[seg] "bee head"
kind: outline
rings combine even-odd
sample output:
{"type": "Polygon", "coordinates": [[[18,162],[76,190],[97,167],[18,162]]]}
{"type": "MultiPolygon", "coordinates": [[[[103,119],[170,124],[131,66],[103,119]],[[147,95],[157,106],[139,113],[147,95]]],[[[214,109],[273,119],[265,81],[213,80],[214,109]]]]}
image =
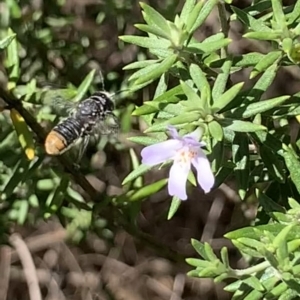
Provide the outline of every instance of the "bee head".
{"type": "Polygon", "coordinates": [[[103,106],[105,111],[113,111],[115,107],[115,105],[111,95],[107,92],[102,91],[98,91],[94,93],[90,98],[94,100],[95,101],[100,102],[102,106],[103,106]]]}

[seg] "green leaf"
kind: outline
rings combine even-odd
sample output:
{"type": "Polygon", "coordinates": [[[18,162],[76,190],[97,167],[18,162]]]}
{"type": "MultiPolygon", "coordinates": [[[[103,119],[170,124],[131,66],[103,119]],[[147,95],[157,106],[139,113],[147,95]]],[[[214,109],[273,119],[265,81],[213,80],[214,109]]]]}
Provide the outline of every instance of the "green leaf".
{"type": "Polygon", "coordinates": [[[188,264],[192,266],[197,268],[198,272],[201,270],[202,270],[211,266],[212,265],[211,262],[206,261],[204,260],[192,258],[187,258],[186,261],[188,264]]]}
{"type": "MultiPolygon", "coordinates": [[[[251,276],[243,280],[243,284],[244,283],[253,288],[254,290],[263,292],[265,289],[261,283],[260,282],[258,278],[254,276],[251,276]]],[[[250,297],[250,293],[245,299],[247,298],[248,300],[253,299],[262,299],[260,298],[254,298],[253,295],[250,297]]],[[[259,293],[260,295],[262,294],[260,293],[259,293]]]]}
{"type": "Polygon", "coordinates": [[[248,189],[250,169],[249,152],[249,140],[246,134],[240,133],[236,133],[233,142],[232,148],[232,152],[233,162],[235,163],[234,174],[235,172],[238,187],[238,191],[241,198],[243,200],[245,196],[248,189]]]}
{"type": "Polygon", "coordinates": [[[192,33],[193,33],[192,27],[193,29],[195,24],[195,23],[204,4],[204,1],[199,1],[193,8],[190,13],[187,19],[186,20],[185,25],[186,23],[186,28],[187,32],[192,33]]]}
{"type": "Polygon", "coordinates": [[[136,191],[131,195],[128,198],[129,201],[133,202],[142,200],[158,192],[163,188],[164,188],[168,181],[168,178],[164,179],[162,179],[149,185],[143,187],[136,191]]]}
{"type": "Polygon", "coordinates": [[[221,125],[227,129],[237,132],[254,132],[268,129],[264,126],[260,125],[245,121],[237,120],[227,118],[225,119],[220,119],[218,120],[221,125]]]}
{"type": "Polygon", "coordinates": [[[272,151],[264,145],[262,145],[259,152],[264,163],[270,175],[276,180],[280,183],[284,183],[285,179],[285,170],[283,162],[279,160],[277,155],[272,151]]]}
{"type": "Polygon", "coordinates": [[[253,32],[249,32],[243,35],[244,38],[259,40],[273,40],[275,41],[281,38],[282,33],[280,32],[264,32],[258,31],[260,32],[254,31],[253,32]]]}
{"type": "Polygon", "coordinates": [[[214,113],[217,112],[221,111],[224,108],[235,98],[242,88],[244,84],[244,82],[239,82],[241,83],[238,83],[233,86],[222,95],[219,98],[219,99],[214,102],[211,108],[214,113]]]}
{"type": "MultiPolygon", "coordinates": [[[[15,87],[15,83],[19,78],[20,73],[19,66],[18,42],[16,38],[15,37],[9,44],[6,49],[6,53],[5,66],[8,70],[9,78],[13,83],[9,88],[11,88],[15,87]]],[[[9,27],[8,34],[9,35],[13,35],[15,34],[9,27]]]]}
{"type": "Polygon", "coordinates": [[[252,248],[248,248],[250,247],[244,245],[244,244],[239,242],[239,241],[235,239],[233,240],[232,241],[233,245],[241,252],[244,254],[254,258],[263,258],[264,256],[264,255],[257,251],[252,248]]]}
{"type": "Polygon", "coordinates": [[[291,253],[299,250],[300,243],[300,239],[298,239],[288,242],[288,252],[291,253]]]}
{"type": "Polygon", "coordinates": [[[264,71],[269,67],[278,59],[282,56],[282,52],[280,51],[272,51],[267,54],[255,65],[254,69],[251,73],[250,75],[250,79],[254,78],[259,74],[264,71]]]}
{"type": "Polygon", "coordinates": [[[147,129],[146,128],[145,133],[156,132],[162,131],[166,129],[168,125],[174,125],[189,124],[191,123],[199,120],[200,116],[199,112],[184,112],[186,113],[182,113],[179,115],[157,124],[156,123],[147,129]]]}
{"type": "MultiPolygon", "coordinates": [[[[225,38],[225,34],[222,32],[218,32],[220,33],[217,33],[213,35],[208,36],[200,43],[204,44],[217,41],[223,40],[225,38]]],[[[190,40],[193,42],[199,42],[195,39],[190,40]]]]}
{"type": "Polygon", "coordinates": [[[171,42],[168,40],[164,39],[160,39],[152,37],[145,37],[137,36],[127,35],[125,36],[119,36],[119,40],[120,39],[125,42],[137,45],[137,46],[145,48],[165,49],[167,49],[171,46],[171,42]]]}
{"type": "Polygon", "coordinates": [[[19,184],[21,182],[26,179],[28,179],[28,177],[26,178],[30,163],[27,159],[23,158],[22,158],[15,164],[15,168],[13,169],[11,177],[7,181],[3,190],[1,193],[0,199],[3,201],[7,199],[11,196],[15,189],[19,184]]]}
{"type": "Polygon", "coordinates": [[[264,243],[259,241],[255,239],[253,239],[246,237],[242,237],[237,239],[238,242],[252,249],[254,249],[259,252],[260,252],[265,248],[265,244],[264,243]]]}
{"type": "Polygon", "coordinates": [[[275,238],[273,242],[273,245],[277,248],[276,255],[277,253],[277,258],[279,262],[280,265],[285,266],[289,261],[289,255],[287,243],[287,237],[289,233],[295,226],[294,224],[290,224],[283,229],[281,231],[275,238]]]}
{"type": "Polygon", "coordinates": [[[232,60],[229,58],[227,58],[224,62],[223,67],[222,65],[221,71],[218,75],[214,84],[212,91],[212,96],[213,102],[216,102],[218,98],[222,97],[221,96],[225,91],[226,87],[230,74],[230,72],[232,64],[232,60]]]}
{"type": "Polygon", "coordinates": [[[218,141],[222,141],[223,139],[223,130],[221,126],[217,121],[213,120],[212,122],[208,123],[208,128],[211,136],[218,141]]]}
{"type": "MultiPolygon", "coordinates": [[[[167,111],[168,109],[168,104],[175,103],[179,102],[181,99],[176,95],[180,94],[184,94],[183,93],[181,86],[180,85],[176,87],[169,90],[151,101],[146,101],[142,106],[135,109],[132,113],[132,115],[142,115],[151,114],[158,111],[167,111]]],[[[178,112],[178,107],[176,108],[177,112],[176,115],[178,112]]]]}
{"type": "Polygon", "coordinates": [[[156,70],[160,63],[159,61],[159,63],[155,63],[147,66],[135,72],[129,77],[128,81],[133,81],[142,77],[146,76],[149,72],[154,72],[152,71],[156,70]]]}
{"type": "Polygon", "coordinates": [[[224,273],[220,275],[215,277],[214,280],[214,282],[219,283],[217,282],[222,282],[229,277],[227,273],[224,273]]]}
{"type": "Polygon", "coordinates": [[[258,131],[254,134],[252,134],[252,137],[257,141],[265,146],[272,151],[282,156],[283,156],[284,151],[282,149],[282,142],[271,134],[267,132],[262,131],[258,131]]]}
{"type": "Polygon", "coordinates": [[[235,280],[237,281],[233,281],[233,282],[228,284],[228,285],[224,287],[224,290],[228,292],[233,293],[239,289],[242,284],[242,280],[235,280]]]}
{"type": "Polygon", "coordinates": [[[256,19],[248,14],[242,10],[241,10],[236,7],[231,6],[232,9],[239,19],[250,28],[255,31],[262,32],[272,32],[272,29],[265,25],[265,23],[258,19],[256,19]]]}
{"type": "Polygon", "coordinates": [[[209,259],[206,253],[204,246],[204,244],[200,242],[195,239],[191,239],[191,243],[196,252],[204,259],[208,261],[209,259]]]}
{"type": "Polygon", "coordinates": [[[208,17],[215,6],[219,1],[220,0],[210,0],[204,1],[206,0],[200,0],[204,2],[206,2],[205,3],[198,16],[198,17],[191,28],[190,33],[194,32],[197,28],[203,24],[207,17],[208,17]]]}
{"type": "Polygon", "coordinates": [[[131,173],[126,176],[122,183],[122,185],[124,185],[137,178],[142,175],[148,171],[153,167],[151,166],[141,164],[138,168],[134,169],[131,173]]]}
{"type": "Polygon", "coordinates": [[[243,10],[248,13],[252,15],[253,16],[257,15],[263,12],[268,10],[272,5],[270,0],[263,0],[259,1],[256,1],[251,4],[251,6],[245,7],[243,10]]]}
{"type": "MultiPolygon", "coordinates": [[[[224,142],[222,141],[218,141],[217,138],[217,134],[220,135],[220,133],[215,133],[214,132],[215,136],[212,140],[211,143],[211,148],[212,150],[210,154],[209,155],[209,159],[211,162],[211,168],[214,173],[218,172],[223,165],[224,161],[224,149],[225,151],[224,142]]],[[[218,174],[216,179],[214,187],[219,183],[220,175],[218,174]]],[[[208,127],[209,130],[211,135],[214,133],[212,133],[211,132],[211,128],[208,127]]]]}
{"type": "Polygon", "coordinates": [[[66,191],[68,187],[69,183],[69,177],[68,179],[65,175],[61,180],[60,183],[55,190],[52,197],[49,200],[49,202],[47,201],[48,206],[51,210],[53,212],[57,211],[61,206],[65,197],[66,191]]]}
{"type": "Polygon", "coordinates": [[[291,198],[288,198],[288,202],[290,207],[293,209],[300,209],[300,203],[298,203],[295,199],[291,198]]]}
{"type": "Polygon", "coordinates": [[[282,0],[271,0],[272,3],[273,13],[274,20],[276,24],[277,25],[283,30],[287,29],[285,17],[282,7],[282,0]]]}
{"type": "Polygon", "coordinates": [[[194,8],[196,3],[196,0],[186,0],[184,3],[183,7],[180,14],[180,18],[186,25],[194,8]]]}
{"type": "Polygon", "coordinates": [[[132,113],[133,116],[138,116],[150,114],[157,112],[159,109],[160,108],[156,107],[146,104],[145,104],[140,107],[136,108],[132,113]]]}
{"type": "Polygon", "coordinates": [[[284,152],[283,153],[283,157],[285,161],[287,167],[290,173],[291,178],[297,189],[300,194],[300,164],[299,160],[297,156],[291,148],[285,145],[283,145],[284,152]]]}
{"type": "Polygon", "coordinates": [[[278,297],[284,293],[288,288],[287,284],[284,282],[282,282],[277,285],[269,292],[272,297],[275,298],[273,297],[278,297]]]}
{"type": "Polygon", "coordinates": [[[238,109],[234,112],[234,116],[245,118],[248,118],[267,111],[276,107],[280,105],[287,100],[290,99],[290,95],[286,95],[288,96],[282,96],[271,99],[270,99],[249,104],[247,107],[238,109]],[[242,112],[243,108],[245,110],[242,112]]]}
{"type": "Polygon", "coordinates": [[[181,84],[176,86],[175,87],[170,89],[161,95],[158,96],[153,99],[153,101],[159,102],[165,100],[163,101],[172,102],[179,102],[172,99],[174,99],[176,95],[183,94],[183,90],[181,84]]]}
{"type": "Polygon", "coordinates": [[[296,1],[294,8],[292,12],[288,17],[288,24],[293,24],[300,16],[300,2],[298,1],[296,1]]]}
{"type": "MultiPolygon", "coordinates": [[[[274,223],[270,223],[272,224],[262,225],[258,225],[255,227],[246,227],[226,233],[224,236],[229,239],[234,240],[238,239],[239,238],[246,237],[254,239],[259,240],[264,236],[263,232],[268,232],[273,235],[276,236],[280,233],[282,229],[286,228],[286,224],[274,223]]],[[[287,240],[289,241],[300,238],[300,232],[298,227],[295,227],[289,232],[287,240]]]]}
{"type": "Polygon", "coordinates": [[[9,46],[10,43],[15,39],[16,35],[15,33],[11,34],[10,34],[6,36],[6,37],[1,40],[0,41],[0,49],[4,49],[9,46]]]}
{"type": "Polygon", "coordinates": [[[210,86],[207,80],[206,75],[199,66],[193,63],[192,62],[189,69],[191,77],[196,85],[198,89],[201,93],[201,100],[198,104],[200,108],[206,110],[208,104],[210,100],[211,95],[211,91],[210,86]],[[207,97],[203,97],[206,93],[207,97]]]}
{"type": "Polygon", "coordinates": [[[293,40],[289,37],[282,39],[282,50],[289,55],[292,53],[294,46],[293,40]]]}
{"type": "MultiPolygon", "coordinates": [[[[258,300],[262,299],[262,298],[264,294],[265,293],[262,293],[256,290],[252,290],[246,297],[243,297],[243,300],[258,300]]],[[[253,278],[252,276],[251,278],[253,278]]]]}
{"type": "Polygon", "coordinates": [[[265,92],[270,86],[273,82],[277,74],[278,65],[277,64],[273,64],[265,71],[253,87],[254,88],[251,88],[247,94],[247,99],[249,102],[254,101],[258,101],[265,92]]]}
{"type": "Polygon", "coordinates": [[[203,54],[208,54],[216,51],[220,49],[229,45],[232,41],[230,38],[223,38],[225,39],[214,41],[209,42],[203,43],[205,42],[199,43],[200,42],[195,43],[191,43],[184,49],[187,51],[192,53],[203,54]]]}
{"type": "Polygon", "coordinates": [[[221,257],[222,261],[225,266],[225,267],[230,268],[230,264],[228,254],[228,249],[226,247],[222,247],[221,252],[221,257]]]}
{"type": "Polygon", "coordinates": [[[144,24],[135,24],[134,26],[139,29],[139,30],[144,31],[148,33],[153,34],[160,37],[165,39],[169,39],[169,33],[164,31],[160,28],[156,26],[156,27],[150,25],[144,24]]]}
{"type": "Polygon", "coordinates": [[[196,108],[197,107],[202,108],[201,104],[201,99],[194,90],[194,89],[185,82],[181,80],[180,79],[180,83],[183,91],[187,97],[188,101],[192,105],[196,108]]]}
{"type": "Polygon", "coordinates": [[[78,88],[77,94],[73,101],[75,101],[76,102],[81,100],[87,92],[92,83],[94,78],[95,70],[91,70],[89,73],[82,82],[78,88]]]}
{"type": "MultiPolygon", "coordinates": [[[[129,152],[132,168],[133,170],[137,169],[140,165],[140,162],[138,157],[136,153],[132,147],[131,149],[130,147],[129,152]]],[[[143,186],[143,178],[141,176],[134,180],[134,181],[131,187],[133,188],[131,189],[138,188],[139,188],[143,186]]],[[[133,191],[131,190],[130,190],[129,193],[133,191]]]]}
{"type": "Polygon", "coordinates": [[[154,94],[154,99],[162,95],[167,91],[168,85],[168,74],[164,73],[165,74],[162,74],[159,81],[154,94]]]}
{"type": "Polygon", "coordinates": [[[172,200],[169,210],[167,218],[167,220],[170,220],[175,214],[180,206],[181,202],[182,202],[178,197],[174,196],[172,199],[172,200]]]}
{"type": "Polygon", "coordinates": [[[149,60],[137,61],[129,64],[124,67],[123,66],[123,70],[139,69],[144,68],[150,65],[152,65],[159,62],[159,60],[155,59],[151,59],[149,60]]]}
{"type": "MultiPolygon", "coordinates": [[[[247,54],[242,55],[238,55],[232,58],[232,65],[236,67],[250,67],[255,65],[265,56],[261,53],[256,52],[252,52],[247,54]]],[[[226,60],[227,59],[218,59],[220,60],[216,60],[209,62],[208,66],[215,68],[221,68],[226,60]]]]}
{"type": "MultiPolygon", "coordinates": [[[[161,76],[164,72],[166,72],[170,69],[177,59],[177,55],[175,54],[172,55],[166,58],[154,69],[150,71],[142,77],[138,78],[135,82],[136,85],[141,84],[150,80],[154,80],[161,76]]],[[[143,69],[144,71],[147,67],[143,69]]]]}
{"type": "Polygon", "coordinates": [[[126,139],[132,142],[140,144],[144,146],[147,146],[158,143],[163,141],[163,140],[152,137],[146,136],[133,136],[126,139]]]}
{"type": "Polygon", "coordinates": [[[213,251],[212,247],[208,244],[210,243],[205,242],[204,245],[204,250],[207,258],[209,259],[206,259],[212,262],[218,261],[218,259],[214,252],[213,251]]]}
{"type": "Polygon", "coordinates": [[[16,109],[11,109],[10,112],[10,116],[13,124],[21,146],[24,150],[25,154],[29,160],[33,160],[35,156],[35,147],[32,133],[29,129],[24,119],[19,113],[16,109]]]}
{"type": "Polygon", "coordinates": [[[143,11],[144,18],[149,25],[154,25],[156,26],[167,33],[169,33],[169,29],[170,30],[166,19],[158,12],[150,6],[144,3],[140,2],[140,6],[141,6],[144,12],[143,11]]]}
{"type": "Polygon", "coordinates": [[[171,48],[166,49],[160,48],[149,48],[149,52],[153,55],[159,57],[157,58],[163,59],[168,57],[174,54],[175,51],[171,48]]]}
{"type": "Polygon", "coordinates": [[[48,191],[52,190],[56,187],[59,182],[60,181],[56,178],[43,178],[45,179],[41,179],[36,182],[36,188],[39,190],[44,191],[48,191]]]}

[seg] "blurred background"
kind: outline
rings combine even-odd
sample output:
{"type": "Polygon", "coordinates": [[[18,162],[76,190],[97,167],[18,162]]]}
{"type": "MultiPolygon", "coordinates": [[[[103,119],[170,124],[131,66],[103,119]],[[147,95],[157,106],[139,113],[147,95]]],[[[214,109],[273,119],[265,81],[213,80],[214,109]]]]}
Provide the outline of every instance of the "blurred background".
{"type": "MultiPolygon", "coordinates": [[[[91,222],[89,212],[78,208],[84,197],[82,190],[74,183],[67,190],[67,199],[61,199],[60,205],[51,205],[58,183],[59,174],[63,171],[56,160],[45,156],[37,143],[37,158],[30,163],[26,160],[10,120],[9,112],[3,112],[0,117],[0,182],[2,194],[0,199],[0,237],[3,245],[0,251],[0,299],[23,300],[29,299],[24,273],[17,253],[6,246],[7,238],[11,232],[19,232],[25,240],[33,257],[44,299],[89,299],[163,300],[230,299],[230,294],[224,292],[221,285],[210,280],[189,278],[185,275],[190,269],[184,262],[184,258],[196,256],[190,244],[191,238],[209,242],[217,252],[224,246],[228,247],[233,268],[244,268],[247,264],[223,236],[226,232],[251,224],[256,214],[256,203],[249,200],[242,203],[236,191],[234,178],[229,178],[217,189],[206,195],[196,189],[189,189],[189,199],[182,204],[172,220],[167,221],[170,199],[165,188],[142,203],[135,203],[129,208],[142,233],[146,233],[149,238],[132,235],[121,228],[108,226],[105,220],[100,218],[91,222]],[[66,240],[68,230],[73,230],[73,238],[66,240]],[[9,286],[5,279],[9,275],[9,286]],[[21,167],[21,174],[15,175],[21,167]]],[[[130,72],[122,70],[129,63],[151,57],[144,49],[124,43],[117,38],[121,35],[143,35],[133,25],[143,21],[138,1],[128,0],[1,0],[0,5],[0,33],[4,35],[9,27],[16,33],[19,44],[20,73],[15,94],[25,96],[31,86],[41,87],[50,86],[57,88],[78,87],[91,70],[95,69],[97,73],[90,89],[102,90],[100,71],[103,75],[105,89],[112,93],[126,90],[130,72]]],[[[122,194],[122,181],[132,169],[129,150],[134,150],[138,157],[142,147],[128,141],[127,137],[141,134],[146,128],[142,120],[131,116],[134,107],[152,99],[156,83],[134,93],[120,93],[115,96],[116,112],[121,122],[121,133],[116,137],[110,138],[104,137],[96,143],[90,145],[81,163],[81,171],[96,190],[110,196],[122,194]]],[[[232,54],[242,54],[251,51],[267,53],[269,49],[267,44],[242,40],[243,28],[239,22],[232,22],[230,32],[233,41],[229,48],[232,54]]],[[[266,93],[266,97],[295,93],[299,84],[299,77],[294,68],[290,67],[279,73],[271,89],[266,93]]],[[[23,104],[48,132],[52,127],[55,117],[32,96],[23,104]]],[[[145,1],[171,21],[180,10],[184,1],[180,0],[145,1]]],[[[196,35],[199,40],[221,31],[216,10],[208,18],[196,35]]],[[[6,89],[8,82],[4,52],[0,52],[0,85],[6,89]]],[[[150,183],[166,177],[168,169],[151,171],[145,175],[145,183],[150,183]]],[[[248,81],[250,70],[234,73],[233,81],[248,81]]],[[[245,9],[252,1],[233,1],[233,5],[245,9]]],[[[65,96],[56,93],[49,95],[54,98],[65,96]]]]}

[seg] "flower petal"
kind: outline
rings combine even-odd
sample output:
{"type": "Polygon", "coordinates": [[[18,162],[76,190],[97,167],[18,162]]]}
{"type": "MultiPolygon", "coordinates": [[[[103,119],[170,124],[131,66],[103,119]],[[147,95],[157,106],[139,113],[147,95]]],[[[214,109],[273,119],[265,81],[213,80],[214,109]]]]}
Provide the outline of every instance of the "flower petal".
{"type": "Polygon", "coordinates": [[[171,196],[176,196],[180,199],[182,200],[186,200],[187,199],[186,188],[186,183],[187,179],[190,169],[190,164],[181,164],[173,163],[173,164],[170,169],[168,184],[168,191],[171,196]]]}
{"type": "Polygon", "coordinates": [[[204,131],[202,127],[199,127],[197,128],[192,132],[188,134],[183,136],[183,138],[185,138],[189,137],[196,141],[199,141],[201,138],[203,134],[203,130],[204,131]]]}
{"type": "Polygon", "coordinates": [[[199,151],[199,156],[193,159],[192,158],[192,163],[195,168],[196,168],[197,172],[197,180],[200,186],[201,186],[205,193],[208,193],[214,185],[215,179],[211,169],[210,163],[205,154],[200,148],[199,151]]]}
{"type": "Polygon", "coordinates": [[[142,159],[142,163],[148,165],[155,165],[166,161],[170,159],[175,155],[176,151],[182,147],[182,143],[178,140],[171,139],[163,142],[148,146],[144,148],[141,152],[142,159]]]}
{"type": "Polygon", "coordinates": [[[180,137],[178,132],[176,128],[177,127],[171,126],[173,125],[168,125],[167,128],[171,137],[174,139],[179,139],[180,137]]]}

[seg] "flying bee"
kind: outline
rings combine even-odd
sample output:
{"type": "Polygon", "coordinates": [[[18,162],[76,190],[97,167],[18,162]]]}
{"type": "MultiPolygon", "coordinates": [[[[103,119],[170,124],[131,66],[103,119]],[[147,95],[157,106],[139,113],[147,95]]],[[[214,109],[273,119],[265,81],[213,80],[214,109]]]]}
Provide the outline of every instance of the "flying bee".
{"type": "Polygon", "coordinates": [[[69,109],[70,112],[67,118],[56,125],[47,136],[45,142],[45,149],[47,154],[52,155],[60,155],[71,148],[78,140],[83,139],[83,144],[78,155],[78,160],[80,160],[88,144],[90,137],[98,133],[102,134],[107,134],[116,133],[119,129],[119,123],[117,118],[113,112],[114,108],[114,103],[109,94],[101,91],[102,92],[96,92],[89,97],[78,102],[74,108],[69,109]]]}

